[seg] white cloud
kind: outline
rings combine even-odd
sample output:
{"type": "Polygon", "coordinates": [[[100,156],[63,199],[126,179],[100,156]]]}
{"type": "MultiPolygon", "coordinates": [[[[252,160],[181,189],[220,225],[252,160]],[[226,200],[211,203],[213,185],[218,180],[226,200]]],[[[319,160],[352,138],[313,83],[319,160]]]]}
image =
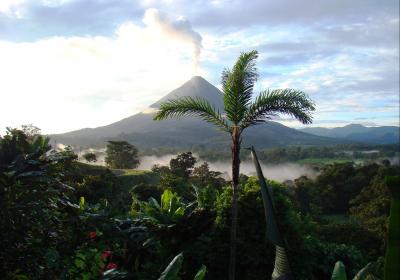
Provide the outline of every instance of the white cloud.
{"type": "Polygon", "coordinates": [[[41,0],[41,4],[45,6],[54,7],[60,6],[65,4],[69,2],[76,1],[74,0],[41,0]]]}
{"type": "Polygon", "coordinates": [[[1,84],[0,127],[2,131],[5,126],[18,126],[22,124],[32,123],[41,128],[44,133],[60,132],[87,127],[95,127],[113,122],[136,113],[185,81],[195,74],[192,63],[193,44],[182,44],[182,41],[170,36],[170,30],[161,29],[145,21],[145,26],[140,26],[133,23],[126,23],[120,26],[112,37],[53,37],[27,43],[0,41],[0,70],[1,84]]]}
{"type": "Polygon", "coordinates": [[[18,18],[22,17],[21,16],[21,12],[20,9],[21,5],[26,1],[24,0],[1,0],[0,3],[0,17],[2,13],[8,16],[14,16],[18,18]]]}

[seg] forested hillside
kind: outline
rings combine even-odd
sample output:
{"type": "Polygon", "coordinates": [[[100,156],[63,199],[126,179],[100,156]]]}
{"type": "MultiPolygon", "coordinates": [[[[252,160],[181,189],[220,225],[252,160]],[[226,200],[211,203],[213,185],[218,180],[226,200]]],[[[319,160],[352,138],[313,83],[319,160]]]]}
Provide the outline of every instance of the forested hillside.
{"type": "MultiPolygon", "coordinates": [[[[210,170],[206,162],[194,167],[196,160],[191,153],[180,154],[166,166],[154,166],[153,171],[115,170],[79,163],[74,153],[68,149],[60,152],[52,151],[46,138],[37,134],[29,135],[19,130],[12,130],[0,140],[1,239],[3,246],[0,255],[2,274],[8,279],[157,279],[176,255],[183,252],[182,264],[179,274],[182,279],[192,279],[202,266],[206,267],[206,279],[225,279],[227,274],[232,191],[227,180],[221,179],[219,171],[210,170]]],[[[329,279],[336,261],[342,260],[350,277],[371,261],[369,273],[378,279],[382,279],[390,203],[390,195],[386,185],[386,178],[399,174],[399,167],[389,163],[360,165],[349,162],[324,165],[315,179],[304,177],[283,184],[271,181],[278,218],[288,243],[288,256],[296,279],[329,279]]],[[[273,271],[275,248],[265,238],[265,222],[258,178],[240,175],[237,271],[239,279],[263,279],[273,271]]]]}
{"type": "Polygon", "coordinates": [[[316,127],[312,127],[301,129],[301,131],[309,133],[314,135],[344,139],[351,141],[362,143],[377,144],[398,144],[400,141],[400,128],[397,126],[390,126],[368,127],[358,124],[351,124],[343,127],[330,128],[316,127]]]}

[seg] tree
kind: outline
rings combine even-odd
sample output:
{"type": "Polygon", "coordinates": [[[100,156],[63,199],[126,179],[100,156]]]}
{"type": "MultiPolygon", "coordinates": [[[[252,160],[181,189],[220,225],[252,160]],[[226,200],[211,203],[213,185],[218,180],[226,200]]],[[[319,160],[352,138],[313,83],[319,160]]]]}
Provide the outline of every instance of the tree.
{"type": "Polygon", "coordinates": [[[88,152],[84,154],[83,157],[87,162],[95,162],[97,161],[97,157],[96,154],[95,154],[91,152],[88,152]]]}
{"type": "Polygon", "coordinates": [[[391,167],[387,168],[381,167],[368,185],[366,185],[356,197],[350,201],[351,209],[350,207],[350,212],[355,219],[365,228],[378,236],[382,240],[383,244],[386,240],[388,228],[388,220],[390,209],[390,193],[385,180],[385,176],[394,176],[400,173],[398,167],[391,167]]]}
{"type": "Polygon", "coordinates": [[[221,81],[222,85],[224,109],[223,113],[218,110],[204,98],[196,97],[197,98],[185,97],[175,100],[170,100],[160,105],[160,109],[153,119],[157,120],[161,120],[172,117],[192,116],[195,115],[206,121],[215,125],[221,130],[229,133],[231,137],[232,177],[233,202],[232,209],[231,239],[229,275],[230,280],[235,279],[236,247],[238,200],[238,191],[240,162],[239,158],[243,131],[250,126],[262,123],[274,116],[278,114],[286,114],[291,116],[303,123],[307,124],[312,122],[312,113],[315,109],[313,103],[304,92],[292,89],[282,89],[266,90],[262,92],[253,100],[253,89],[258,77],[256,66],[256,60],[258,56],[258,51],[251,51],[240,55],[232,69],[225,69],[222,73],[221,81]]]}
{"type": "Polygon", "coordinates": [[[32,139],[35,136],[37,136],[41,134],[41,132],[40,128],[37,127],[32,124],[26,124],[28,125],[23,125],[22,124],[21,129],[28,138],[28,139],[32,139]]]}
{"type": "Polygon", "coordinates": [[[194,168],[191,175],[193,180],[199,185],[205,187],[203,186],[212,185],[210,186],[221,188],[223,184],[223,179],[219,177],[222,173],[217,171],[211,171],[207,162],[202,162],[204,163],[199,166],[194,168]]]}
{"type": "Polygon", "coordinates": [[[338,200],[337,195],[334,191],[334,188],[329,184],[317,184],[312,180],[305,176],[302,176],[294,180],[295,186],[294,191],[294,195],[299,207],[303,213],[309,213],[313,215],[317,215],[322,214],[331,213],[335,205],[335,201],[338,200]]]}
{"type": "Polygon", "coordinates": [[[122,169],[129,168],[135,168],[139,165],[138,152],[137,148],[125,141],[108,141],[106,149],[106,156],[105,161],[107,165],[112,168],[122,169]]]}
{"type": "Polygon", "coordinates": [[[177,175],[186,178],[188,178],[197,160],[193,156],[191,152],[180,153],[176,158],[172,158],[170,161],[170,166],[171,172],[172,172],[177,175]]]}

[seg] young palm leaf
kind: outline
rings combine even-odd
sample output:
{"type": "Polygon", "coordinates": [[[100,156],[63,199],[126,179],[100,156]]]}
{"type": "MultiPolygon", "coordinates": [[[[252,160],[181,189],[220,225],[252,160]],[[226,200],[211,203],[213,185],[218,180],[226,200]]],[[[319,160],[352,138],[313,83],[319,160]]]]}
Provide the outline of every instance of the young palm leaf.
{"type": "Polygon", "coordinates": [[[252,51],[248,53],[242,53],[238,59],[232,71],[228,69],[225,69],[222,74],[222,86],[224,94],[224,108],[228,119],[237,125],[242,121],[243,117],[247,111],[247,108],[251,100],[253,92],[253,88],[258,76],[256,67],[255,66],[255,60],[257,59],[258,55],[257,51],[252,51]]]}
{"type": "Polygon", "coordinates": [[[272,276],[272,280],[279,279],[292,279],[292,274],[290,269],[289,262],[286,252],[286,247],[283,236],[280,231],[277,219],[276,218],[275,211],[273,203],[272,188],[268,186],[266,182],[259,162],[255,151],[253,146],[250,149],[258,177],[262,195],[266,220],[267,230],[267,236],[270,242],[274,244],[276,249],[275,261],[274,270],[272,276]]]}
{"type": "Polygon", "coordinates": [[[185,97],[177,100],[170,100],[162,104],[154,119],[161,120],[172,117],[179,118],[185,116],[197,116],[204,120],[217,126],[219,129],[229,133],[232,141],[231,147],[232,155],[232,182],[233,198],[232,213],[230,259],[229,272],[229,279],[234,280],[235,276],[237,227],[239,173],[240,165],[240,155],[241,137],[243,130],[250,126],[264,121],[277,114],[287,114],[306,124],[311,123],[312,119],[311,113],[315,110],[313,102],[303,92],[291,89],[266,91],[262,93],[252,102],[254,86],[258,77],[256,66],[256,60],[258,56],[257,50],[240,54],[234,66],[231,70],[227,69],[223,70],[221,81],[222,85],[224,109],[224,114],[220,113],[215,107],[206,100],[202,98],[185,97]]]}
{"type": "Polygon", "coordinates": [[[331,280],[347,280],[346,270],[344,265],[341,261],[337,261],[335,265],[332,273],[331,280]]]}

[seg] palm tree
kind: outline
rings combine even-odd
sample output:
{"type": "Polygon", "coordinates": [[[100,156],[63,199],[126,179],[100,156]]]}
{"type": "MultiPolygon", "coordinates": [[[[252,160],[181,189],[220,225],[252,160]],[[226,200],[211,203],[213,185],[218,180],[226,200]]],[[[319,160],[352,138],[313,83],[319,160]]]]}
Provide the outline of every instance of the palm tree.
{"type": "Polygon", "coordinates": [[[266,90],[260,93],[253,101],[252,99],[254,86],[258,76],[256,67],[257,51],[241,53],[232,70],[226,68],[222,73],[222,84],[224,111],[223,113],[218,110],[204,98],[199,98],[185,97],[175,100],[170,100],[160,105],[160,109],[154,117],[155,120],[162,120],[167,118],[187,116],[197,116],[206,121],[214,124],[221,130],[230,134],[231,138],[233,204],[232,209],[229,279],[235,280],[237,226],[238,206],[238,191],[240,160],[241,136],[244,130],[250,126],[262,123],[274,116],[278,114],[286,114],[291,116],[303,123],[307,124],[312,122],[312,113],[315,109],[314,104],[303,91],[291,89],[284,89],[266,90]]]}

